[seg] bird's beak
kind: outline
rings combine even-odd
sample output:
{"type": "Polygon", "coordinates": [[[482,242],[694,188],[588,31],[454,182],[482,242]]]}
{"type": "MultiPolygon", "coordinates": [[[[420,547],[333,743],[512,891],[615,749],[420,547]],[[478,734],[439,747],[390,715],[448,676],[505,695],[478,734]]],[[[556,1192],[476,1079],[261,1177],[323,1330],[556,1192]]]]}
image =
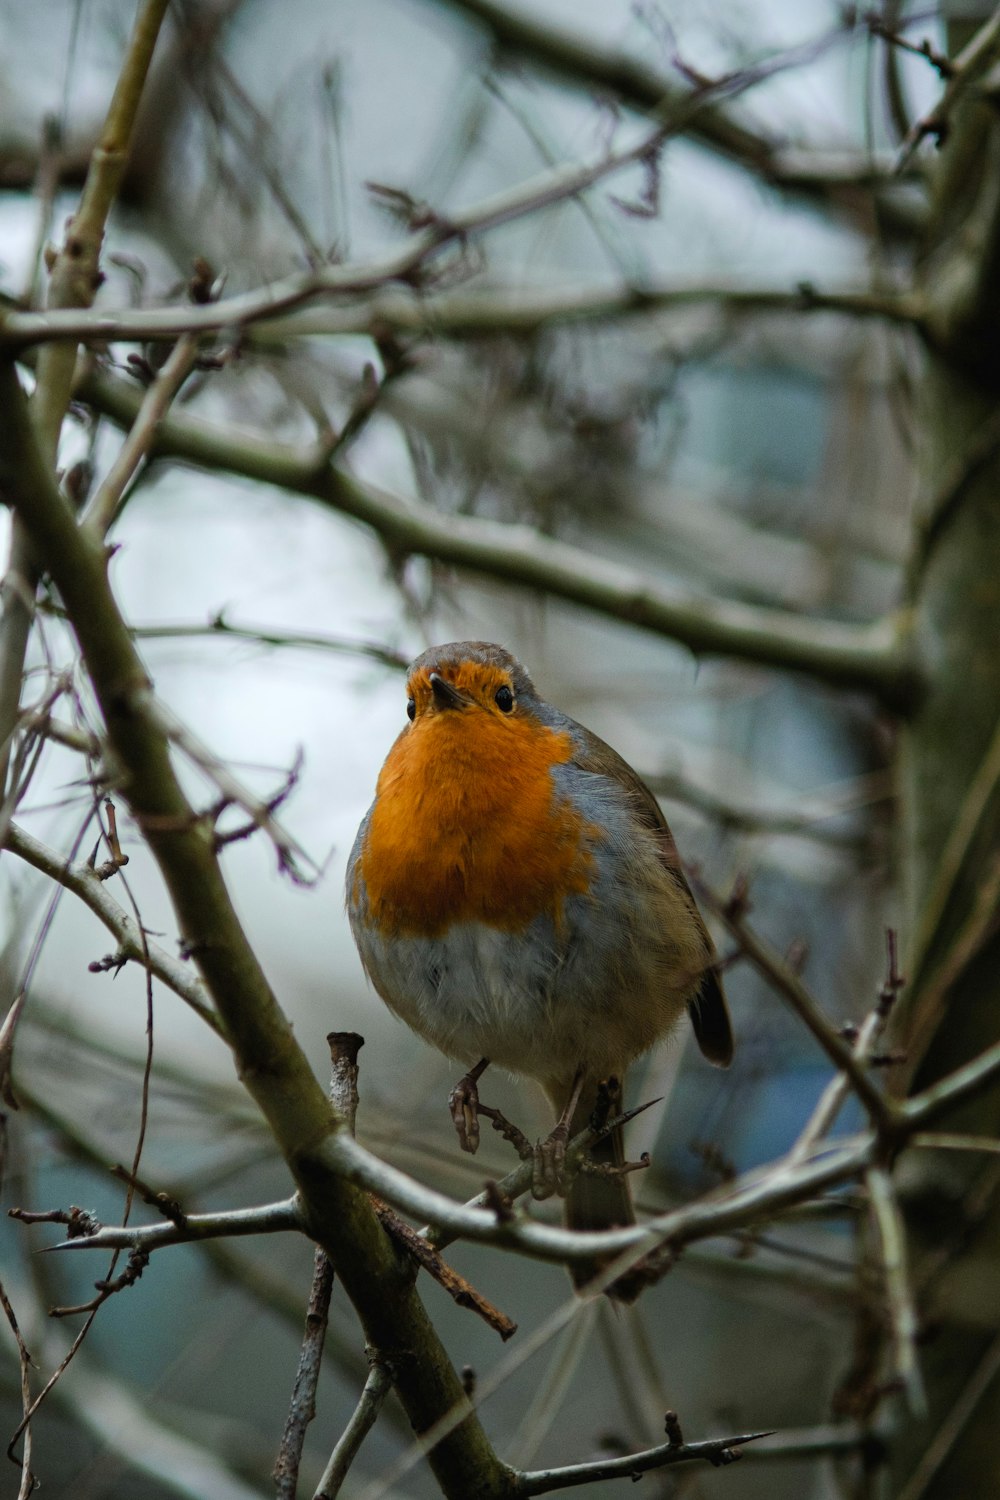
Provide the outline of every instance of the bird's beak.
{"type": "Polygon", "coordinates": [[[440,709],[456,709],[469,706],[470,700],[437,672],[430,672],[429,679],[434,698],[435,706],[440,709]]]}

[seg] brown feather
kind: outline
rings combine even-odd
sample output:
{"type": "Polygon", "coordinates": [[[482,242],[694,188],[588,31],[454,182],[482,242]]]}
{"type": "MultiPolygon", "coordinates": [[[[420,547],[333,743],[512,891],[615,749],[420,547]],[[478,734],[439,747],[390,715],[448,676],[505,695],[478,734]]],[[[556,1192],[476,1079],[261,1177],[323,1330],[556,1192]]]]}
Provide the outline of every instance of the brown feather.
{"type": "Polygon", "coordinates": [[[716,1066],[727,1067],[733,1059],[734,1045],[731,1023],[723,987],[715,967],[716,957],[714,945],[688,884],[676,844],[664,814],[654,794],[629,764],[609,745],[591,732],[579,726],[585,749],[574,756],[574,762],[583,769],[615,778],[629,792],[637,819],[657,836],[659,857],[682,894],[704,948],[704,969],[699,989],[689,1002],[688,1008],[697,1042],[704,1056],[716,1066]]]}

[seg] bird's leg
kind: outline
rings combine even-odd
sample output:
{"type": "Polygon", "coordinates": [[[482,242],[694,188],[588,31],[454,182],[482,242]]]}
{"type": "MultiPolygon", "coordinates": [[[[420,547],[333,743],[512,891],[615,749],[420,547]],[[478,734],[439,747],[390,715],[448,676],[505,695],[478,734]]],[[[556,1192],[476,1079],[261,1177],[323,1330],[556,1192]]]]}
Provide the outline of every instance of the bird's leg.
{"type": "Polygon", "coordinates": [[[479,1146],[480,1136],[478,1119],[479,1101],[477,1083],[489,1064],[489,1059],[483,1058],[456,1083],[449,1097],[449,1106],[453,1122],[459,1137],[461,1149],[474,1155],[479,1146]]]}
{"type": "Polygon", "coordinates": [[[536,1199],[543,1199],[565,1190],[564,1168],[571,1123],[581,1095],[585,1078],[585,1071],[582,1065],[576,1071],[569,1098],[549,1136],[538,1143],[535,1151],[532,1196],[536,1199]]]}

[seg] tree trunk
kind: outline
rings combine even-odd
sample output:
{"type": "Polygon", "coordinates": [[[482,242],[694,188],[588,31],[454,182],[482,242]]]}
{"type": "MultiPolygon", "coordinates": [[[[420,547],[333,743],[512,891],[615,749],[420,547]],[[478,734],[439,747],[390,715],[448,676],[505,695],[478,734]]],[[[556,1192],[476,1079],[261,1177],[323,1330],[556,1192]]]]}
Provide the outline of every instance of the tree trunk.
{"type": "MultiPolygon", "coordinates": [[[[925,507],[910,574],[910,600],[927,689],[901,740],[901,779],[910,987],[900,1013],[911,1087],[923,1087],[982,1052],[1000,1037],[1000,941],[996,916],[1000,889],[1000,530],[1000,117],[973,82],[952,117],[941,157],[922,278],[930,328],[920,426],[925,507]]],[[[931,1422],[914,1422],[894,1449],[894,1495],[986,1497],[996,1494],[996,1431],[1000,1416],[1000,1382],[992,1379],[1000,1344],[1000,1290],[995,1273],[1000,1244],[1000,1170],[996,1158],[973,1153],[920,1151],[904,1167],[915,1286],[928,1338],[923,1350],[931,1422]]],[[[942,1123],[942,1128],[996,1136],[1000,1125],[1000,1090],[994,1089],[942,1123]]],[[[981,83],[1000,55],[996,45],[978,73],[981,83]]]]}

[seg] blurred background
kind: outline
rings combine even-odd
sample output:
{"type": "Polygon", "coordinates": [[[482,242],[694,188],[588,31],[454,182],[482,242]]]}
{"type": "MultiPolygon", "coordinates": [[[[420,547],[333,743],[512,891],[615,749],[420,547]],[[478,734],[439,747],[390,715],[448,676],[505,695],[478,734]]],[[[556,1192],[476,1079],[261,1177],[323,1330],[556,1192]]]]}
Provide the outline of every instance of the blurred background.
{"type": "MultiPolygon", "coordinates": [[[[856,186],[809,193],[691,136],[668,141],[655,170],[642,164],[448,255],[430,294],[481,297],[491,329],[343,332],[326,305],[230,341],[222,368],[191,377],[177,410],[304,451],[352,418],[372,364],[384,384],[338,461],[366,483],[448,513],[530,525],[688,591],[863,623],[897,602],[911,520],[911,338],[904,328],[810,309],[808,288],[893,289],[921,211],[919,187],[902,179],[878,210],[863,178],[897,144],[882,45],[863,22],[823,0],[536,2],[510,11],[575,38],[597,60],[622,55],[676,83],[787,61],[727,108],[752,132],[790,154],[855,163],[856,186]],[[518,327],[509,311],[521,300],[666,285],[704,289],[699,299],[518,327]],[[745,309],[729,295],[735,286],[791,295],[785,310],[745,309]]],[[[331,1028],[362,1032],[360,1138],[400,1167],[460,1197],[514,1163],[492,1138],[474,1161],[458,1152],[445,1102],[460,1069],[413,1038],[366,987],[342,911],[343,866],[385,753],[405,719],[404,663],[433,642],[472,637],[501,641],[528,665],[542,694],[614,744],[661,795],[683,855],[718,890],[747,875],[758,929],[795,959],[833,1021],[857,1020],[871,1005],[884,969],[884,929],[893,922],[891,726],[867,698],[752,665],[698,659],[672,642],[530,591],[387,552],[373,533],[321,503],[233,475],[160,460],[143,470],[114,533],[113,583],[160,694],[210,748],[264,797],[297,772],[281,817],[323,872],[309,889],[283,878],[263,837],[233,844],[225,863],[243,920],[320,1078],[331,1028]]],[[[639,119],[591,78],[547,71],[461,4],[422,0],[177,4],[160,45],[124,190],[109,229],[99,306],[165,302],[204,256],[232,293],[311,265],[385,255],[405,235],[406,195],[445,216],[546,170],[639,138],[639,119]]],[[[487,1401],[482,1415],[502,1457],[525,1466],[565,1463],[659,1441],[665,1407],[678,1409],[687,1436],[829,1423],[850,1368],[854,1330],[856,1219],[848,1196],[767,1233],[696,1246],[633,1311],[589,1306],[487,1401]]],[[[50,1496],[265,1495],[292,1384],[312,1248],[274,1237],[161,1252],[136,1288],[109,1301],[38,1422],[35,1465],[50,1496]]],[[[117,1223],[125,1193],[106,1170],[135,1150],[147,1013],[141,972],[88,972],[111,943],[89,912],[8,856],[0,867],[6,985],[13,991],[47,922],[19,1041],[4,1206],[82,1205],[117,1223]]],[[[630,1155],[649,1149],[654,1165],[633,1183],[646,1210],[681,1201],[788,1148],[829,1076],[825,1059],[746,964],[727,975],[739,1047],[732,1070],[714,1073],[681,1031],[638,1068],[629,1099],[660,1098],[630,1129],[630,1155]]],[[[0,277],[9,297],[39,296],[38,245],[59,237],[113,89],[134,6],[112,0],[0,2],[0,277]],[[60,169],[51,202],[40,187],[54,158],[60,169]]],[[[150,1115],[141,1175],[194,1209],[256,1203],[289,1191],[282,1164],[235,1079],[226,1048],[172,995],[157,988],[150,1115]]],[[[98,1258],[40,1256],[54,1232],[0,1221],[3,1279],[31,1348],[49,1369],[80,1320],[46,1321],[37,1309],[89,1297],[98,1258]]],[[[734,1470],[675,1470],[643,1480],[643,1494],[817,1499],[860,1490],[858,1455],[777,1461],[751,1454],[734,1470]]],[[[18,821],[61,853],[95,842],[83,761],[71,749],[49,746],[18,821]]],[[[350,1305],[335,1291],[331,1346],[302,1472],[314,1484],[363,1381],[364,1354],[350,1305]]],[[[452,1261],[528,1331],[569,1295],[562,1272],[458,1245],[452,1261]]],[[[405,1420],[389,1402],[344,1494],[437,1494],[420,1468],[390,1489],[379,1478],[406,1443],[405,1420]]],[[[425,1296],[454,1360],[485,1378],[512,1350],[428,1283],[425,1296]]],[[[123,816],[128,887],[151,933],[175,950],[171,912],[150,858],[123,816]]],[[[105,470],[121,439],[114,425],[82,404],[66,427],[61,462],[105,470]]],[[[490,1074],[484,1096],[534,1134],[548,1125],[532,1086],[490,1074]]],[[[939,84],[925,60],[895,52],[892,80],[913,117],[939,84]]],[[[36,673],[73,667],[72,641],[50,613],[31,646],[36,673]]],[[[7,1435],[19,1421],[17,1360],[0,1338],[0,1412],[7,1435]]],[[[937,39],[935,15],[893,6],[894,24],[937,39]]],[[[140,387],[123,345],[101,356],[113,374],[140,387]]],[[[79,722],[96,721],[80,680],[79,722]]]]}

